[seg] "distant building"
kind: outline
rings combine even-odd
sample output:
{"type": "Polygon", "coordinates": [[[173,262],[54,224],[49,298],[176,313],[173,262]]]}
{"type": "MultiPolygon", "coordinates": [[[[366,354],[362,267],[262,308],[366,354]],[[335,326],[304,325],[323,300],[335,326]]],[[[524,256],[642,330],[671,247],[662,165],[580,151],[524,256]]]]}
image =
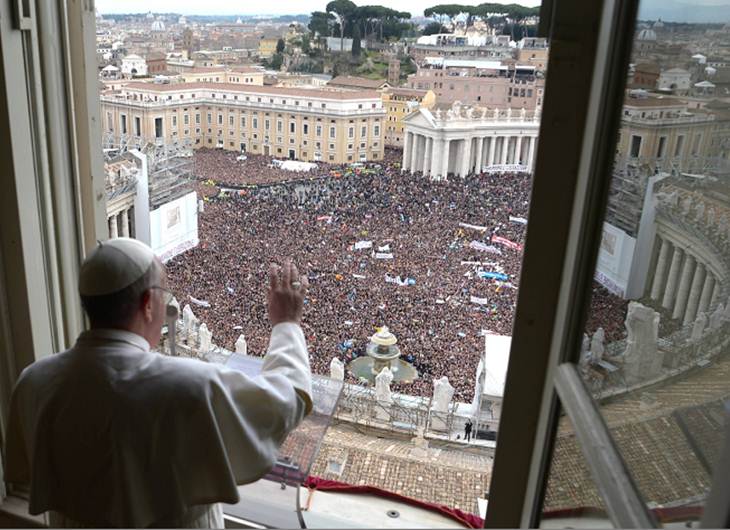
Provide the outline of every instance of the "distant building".
{"type": "Polygon", "coordinates": [[[276,52],[276,47],[278,42],[278,38],[263,38],[265,39],[260,39],[258,47],[258,55],[264,59],[268,59],[272,57],[276,52]]]}
{"type": "Polygon", "coordinates": [[[691,86],[691,75],[689,71],[679,68],[671,68],[660,73],[657,83],[657,89],[679,95],[687,95],[691,86]]]}
{"type": "Polygon", "coordinates": [[[214,67],[195,67],[188,69],[181,74],[183,81],[188,83],[195,82],[223,83],[252,85],[257,86],[263,86],[264,82],[264,70],[258,67],[244,66],[234,66],[230,67],[220,66],[214,67]]]}
{"type": "Polygon", "coordinates": [[[403,120],[408,115],[420,108],[432,108],[436,102],[436,96],[432,90],[422,90],[394,87],[396,88],[385,88],[381,93],[383,105],[387,113],[385,126],[384,141],[386,146],[399,147],[403,147],[404,133],[405,126],[403,120]]]}
{"type": "Polygon", "coordinates": [[[658,65],[654,63],[650,63],[640,63],[636,65],[634,69],[633,82],[634,87],[653,90],[657,87],[657,83],[659,79],[660,69],[658,65]]]}
{"type": "Polygon", "coordinates": [[[537,70],[544,71],[547,67],[549,48],[547,39],[543,38],[530,37],[526,37],[518,42],[516,60],[521,64],[528,64],[537,68],[537,70]]]}
{"type": "Polygon", "coordinates": [[[389,57],[388,66],[388,83],[394,87],[400,85],[400,60],[397,55],[393,55],[389,57]]]}
{"type": "Polygon", "coordinates": [[[121,74],[129,77],[142,76],[146,76],[148,73],[146,60],[140,56],[135,54],[131,54],[123,57],[121,64],[121,74]]]}
{"type": "Polygon", "coordinates": [[[325,41],[326,47],[327,50],[333,52],[351,52],[353,43],[353,39],[349,38],[340,39],[339,37],[327,37],[325,41]]]}
{"type": "Polygon", "coordinates": [[[372,91],[339,91],[255,86],[226,83],[192,83],[160,84],[136,82],[125,85],[119,91],[101,94],[103,129],[106,135],[119,137],[135,145],[150,142],[157,144],[188,144],[192,147],[214,147],[306,161],[326,161],[332,163],[362,162],[383,159],[383,128],[386,115],[379,93],[372,91]]]}
{"type": "Polygon", "coordinates": [[[161,53],[157,53],[153,52],[146,56],[145,60],[147,67],[147,75],[153,76],[165,73],[167,70],[166,56],[161,53]]]}
{"type": "Polygon", "coordinates": [[[378,90],[389,86],[387,81],[381,80],[377,80],[361,77],[344,75],[335,77],[328,82],[327,86],[330,87],[355,90],[378,90]]]}
{"type": "Polygon", "coordinates": [[[408,86],[413,89],[433,90],[437,97],[439,103],[450,104],[455,102],[501,108],[524,108],[530,110],[542,105],[544,79],[537,75],[535,66],[496,61],[434,58],[427,58],[417,72],[408,76],[408,86]]]}

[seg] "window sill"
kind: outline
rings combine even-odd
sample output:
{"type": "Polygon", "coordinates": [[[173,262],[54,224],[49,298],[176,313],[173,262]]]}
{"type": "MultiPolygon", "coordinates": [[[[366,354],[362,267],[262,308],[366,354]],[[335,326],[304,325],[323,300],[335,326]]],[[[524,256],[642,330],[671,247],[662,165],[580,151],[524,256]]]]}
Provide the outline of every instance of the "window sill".
{"type": "Polygon", "coordinates": [[[27,500],[14,496],[7,496],[0,504],[0,528],[43,528],[47,527],[46,521],[44,515],[33,516],[28,513],[28,504],[27,500]]]}

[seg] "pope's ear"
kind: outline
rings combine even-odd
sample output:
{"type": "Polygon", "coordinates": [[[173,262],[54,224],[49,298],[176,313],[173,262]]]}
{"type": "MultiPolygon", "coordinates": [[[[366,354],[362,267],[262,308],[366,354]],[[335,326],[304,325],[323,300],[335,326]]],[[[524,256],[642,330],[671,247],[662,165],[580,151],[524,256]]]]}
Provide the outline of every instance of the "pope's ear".
{"type": "Polygon", "coordinates": [[[140,308],[146,320],[151,321],[153,318],[153,302],[152,289],[147,289],[149,290],[144,291],[141,297],[140,302],[140,308]]]}

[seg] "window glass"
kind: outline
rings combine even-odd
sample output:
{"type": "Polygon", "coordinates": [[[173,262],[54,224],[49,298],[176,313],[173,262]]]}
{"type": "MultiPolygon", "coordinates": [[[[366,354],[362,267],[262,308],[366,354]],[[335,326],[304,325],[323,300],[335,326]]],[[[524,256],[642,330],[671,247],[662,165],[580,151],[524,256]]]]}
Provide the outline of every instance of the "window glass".
{"type": "MultiPolygon", "coordinates": [[[[644,0],[640,6],[621,117],[620,130],[586,326],[584,332],[578,368],[643,499],[660,522],[697,520],[701,515],[723,443],[728,412],[723,402],[730,396],[730,231],[730,159],[730,104],[718,98],[722,90],[714,83],[730,68],[710,66],[711,58],[723,54],[726,26],[711,22],[729,6],[711,5],[701,21],[689,7],[672,12],[644,0]]],[[[558,433],[546,501],[546,510],[556,498],[564,499],[554,507],[581,511],[600,508],[571,429],[563,417],[558,433]]]]}

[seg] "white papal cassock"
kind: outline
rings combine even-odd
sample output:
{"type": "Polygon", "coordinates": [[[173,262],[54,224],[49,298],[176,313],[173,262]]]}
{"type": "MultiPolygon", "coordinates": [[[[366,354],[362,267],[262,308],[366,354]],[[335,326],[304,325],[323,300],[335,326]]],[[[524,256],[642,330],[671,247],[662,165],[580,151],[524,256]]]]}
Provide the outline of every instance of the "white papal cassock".
{"type": "Polygon", "coordinates": [[[311,410],[311,378],[305,339],[300,326],[285,322],[274,327],[260,377],[252,378],[221,366],[191,359],[167,357],[150,351],[147,341],[134,333],[117,330],[94,330],[83,332],[72,349],[40,360],[24,370],[12,395],[8,434],[6,481],[30,485],[30,514],[51,511],[51,523],[56,526],[183,527],[223,526],[220,502],[234,503],[240,500],[236,486],[260,479],[273,466],[279,445],[287,435],[311,410]]]}

